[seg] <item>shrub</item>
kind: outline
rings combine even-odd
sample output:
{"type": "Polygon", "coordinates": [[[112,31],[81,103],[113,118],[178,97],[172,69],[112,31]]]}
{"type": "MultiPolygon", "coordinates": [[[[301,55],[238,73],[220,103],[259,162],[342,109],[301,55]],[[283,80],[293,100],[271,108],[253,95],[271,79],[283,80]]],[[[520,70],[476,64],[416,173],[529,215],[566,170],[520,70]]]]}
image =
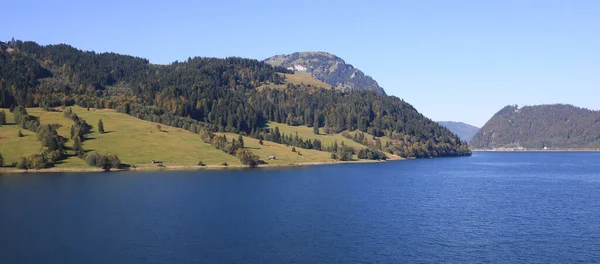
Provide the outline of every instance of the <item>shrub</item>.
{"type": "Polygon", "coordinates": [[[352,155],[346,152],[340,152],[342,153],[338,154],[338,159],[341,161],[351,161],[352,159],[352,155]]]}
{"type": "Polygon", "coordinates": [[[377,150],[369,149],[361,149],[358,153],[357,155],[359,159],[381,160],[386,160],[387,158],[387,156],[382,152],[377,150]]]}
{"type": "Polygon", "coordinates": [[[201,161],[199,161],[198,164],[198,166],[206,166],[206,164],[201,161]]]}
{"type": "Polygon", "coordinates": [[[0,153],[0,166],[1,168],[4,164],[4,159],[0,153]]]}
{"type": "Polygon", "coordinates": [[[341,161],[350,161],[352,160],[353,152],[354,149],[349,147],[343,147],[339,150],[338,155],[338,159],[341,161]]]}
{"type": "Polygon", "coordinates": [[[85,160],[87,164],[91,166],[98,167],[100,166],[101,162],[102,155],[94,151],[90,152],[85,155],[85,160]]]}
{"type": "Polygon", "coordinates": [[[226,162],[224,162],[220,165],[224,166],[228,166],[228,163],[226,162]]]}
{"type": "Polygon", "coordinates": [[[226,144],[222,150],[223,151],[226,153],[230,154],[231,155],[235,154],[235,153],[236,150],[232,144],[226,143],[226,144]]]}
{"type": "Polygon", "coordinates": [[[346,146],[344,146],[339,149],[340,152],[347,152],[351,154],[352,155],[356,154],[356,152],[354,148],[352,147],[346,146]]]}
{"type": "Polygon", "coordinates": [[[106,171],[108,171],[112,168],[119,168],[121,164],[119,159],[116,155],[112,154],[110,154],[102,155],[96,152],[90,152],[85,156],[85,160],[88,165],[96,167],[99,167],[106,171]]]}
{"type": "Polygon", "coordinates": [[[48,167],[49,165],[48,161],[45,155],[41,154],[33,154],[26,158],[21,158],[21,160],[19,163],[18,167],[21,169],[40,169],[48,167]]]}
{"type": "Polygon", "coordinates": [[[240,160],[242,164],[247,165],[250,167],[256,167],[259,163],[260,158],[249,150],[245,149],[238,149],[236,152],[236,157],[240,160]]]}
{"type": "Polygon", "coordinates": [[[17,136],[20,138],[25,136],[24,135],[21,130],[18,130],[17,136]]]}
{"type": "Polygon", "coordinates": [[[100,160],[100,167],[105,171],[109,171],[112,167],[110,160],[107,156],[102,156],[100,160]]]}
{"type": "Polygon", "coordinates": [[[291,151],[293,152],[297,152],[296,151],[295,147],[292,147],[291,151]]]}
{"type": "Polygon", "coordinates": [[[55,151],[51,151],[43,154],[48,158],[48,159],[50,163],[54,163],[62,159],[64,155],[63,151],[59,150],[53,150],[55,151]]]}
{"type": "Polygon", "coordinates": [[[332,159],[337,159],[337,155],[334,153],[332,153],[331,156],[332,159]]]}
{"type": "Polygon", "coordinates": [[[27,160],[25,157],[21,157],[19,160],[19,162],[17,164],[17,168],[20,169],[28,169],[27,160]]]}
{"type": "Polygon", "coordinates": [[[117,155],[110,153],[105,155],[108,159],[110,163],[112,169],[113,168],[117,168],[117,169],[121,167],[121,163],[120,160],[117,155]]]}

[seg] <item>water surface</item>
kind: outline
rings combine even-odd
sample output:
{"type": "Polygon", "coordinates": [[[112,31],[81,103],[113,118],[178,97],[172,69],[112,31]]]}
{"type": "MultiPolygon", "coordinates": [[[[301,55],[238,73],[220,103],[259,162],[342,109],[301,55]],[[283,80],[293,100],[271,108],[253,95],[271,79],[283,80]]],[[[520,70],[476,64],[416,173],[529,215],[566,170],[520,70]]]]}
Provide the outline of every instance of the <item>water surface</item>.
{"type": "Polygon", "coordinates": [[[404,263],[476,262],[529,263],[600,263],[600,153],[475,153],[472,157],[417,160],[371,164],[354,164],[307,167],[277,170],[168,172],[75,173],[0,175],[0,263],[404,263]]]}

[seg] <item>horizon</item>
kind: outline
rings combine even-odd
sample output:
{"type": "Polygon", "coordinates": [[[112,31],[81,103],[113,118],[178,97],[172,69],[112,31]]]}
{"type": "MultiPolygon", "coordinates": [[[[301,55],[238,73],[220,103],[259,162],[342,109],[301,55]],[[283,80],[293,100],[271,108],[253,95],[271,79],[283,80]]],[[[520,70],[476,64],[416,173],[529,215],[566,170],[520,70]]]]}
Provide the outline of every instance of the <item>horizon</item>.
{"type": "Polygon", "coordinates": [[[422,3],[375,3],[367,5],[308,2],[298,3],[189,3],[183,2],[166,6],[152,1],[142,6],[133,3],[105,2],[80,5],[68,2],[50,3],[35,1],[31,3],[8,3],[0,15],[8,21],[18,21],[25,16],[32,23],[15,23],[0,33],[0,40],[17,39],[36,42],[42,45],[65,43],[79,49],[101,53],[111,52],[145,58],[155,64],[167,64],[193,57],[241,57],[262,60],[275,55],[309,51],[322,51],[336,55],[374,79],[388,94],[402,98],[430,119],[437,121],[455,121],[481,127],[498,111],[508,105],[528,106],[546,104],[568,104],[593,110],[600,109],[594,100],[600,96],[598,69],[600,37],[593,33],[600,31],[600,20],[596,15],[600,10],[600,3],[585,1],[570,3],[547,1],[480,3],[473,1],[422,3]],[[320,7],[319,12],[314,12],[314,6],[320,7]],[[344,14],[345,20],[334,14],[344,14]],[[286,16],[290,9],[296,12],[286,16]]]}

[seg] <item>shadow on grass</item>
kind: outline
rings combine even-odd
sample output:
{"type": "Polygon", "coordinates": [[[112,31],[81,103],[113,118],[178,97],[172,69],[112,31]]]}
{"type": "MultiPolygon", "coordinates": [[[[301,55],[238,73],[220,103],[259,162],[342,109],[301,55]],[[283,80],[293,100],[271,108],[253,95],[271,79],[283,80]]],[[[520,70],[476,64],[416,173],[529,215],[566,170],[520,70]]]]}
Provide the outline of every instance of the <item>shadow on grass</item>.
{"type": "Polygon", "coordinates": [[[62,159],[64,160],[59,160],[55,162],[54,163],[53,165],[52,163],[52,167],[55,167],[57,165],[64,164],[66,159],[62,159]]]}

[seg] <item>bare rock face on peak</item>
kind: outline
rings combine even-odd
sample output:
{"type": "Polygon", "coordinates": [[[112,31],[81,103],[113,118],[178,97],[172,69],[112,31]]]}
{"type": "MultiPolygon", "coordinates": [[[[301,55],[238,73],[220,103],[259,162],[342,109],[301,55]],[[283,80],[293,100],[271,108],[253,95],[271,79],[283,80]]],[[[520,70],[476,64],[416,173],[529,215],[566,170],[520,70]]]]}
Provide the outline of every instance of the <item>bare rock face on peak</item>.
{"type": "Polygon", "coordinates": [[[287,68],[296,72],[301,72],[310,74],[311,76],[332,86],[347,91],[373,91],[386,96],[384,89],[372,78],[366,75],[361,71],[348,64],[342,59],[332,54],[324,52],[297,52],[286,55],[276,55],[265,60],[265,62],[275,66],[279,66],[287,68]]]}

